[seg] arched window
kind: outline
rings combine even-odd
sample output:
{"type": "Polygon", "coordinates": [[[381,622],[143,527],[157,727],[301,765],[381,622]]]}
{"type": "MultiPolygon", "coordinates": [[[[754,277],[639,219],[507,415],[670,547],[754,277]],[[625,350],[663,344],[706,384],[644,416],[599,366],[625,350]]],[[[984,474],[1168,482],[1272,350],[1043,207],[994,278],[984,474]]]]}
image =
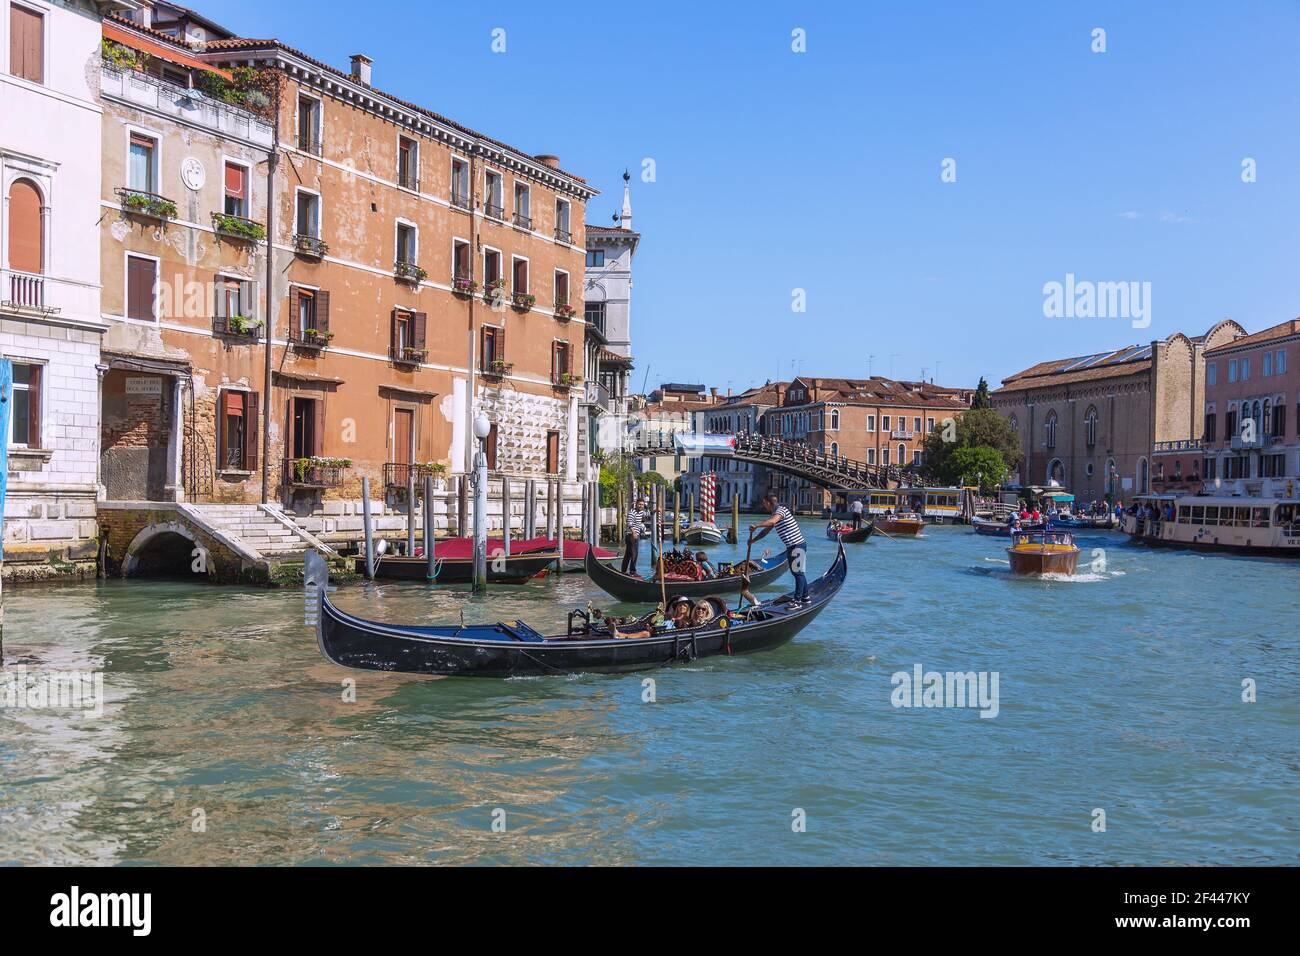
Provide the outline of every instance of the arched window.
{"type": "Polygon", "coordinates": [[[834,458],[838,458],[839,453],[839,449],[838,442],[831,442],[831,456],[834,458]]]}
{"type": "Polygon", "coordinates": [[[1017,431],[1019,427],[1018,418],[1014,413],[1010,418],[1009,422],[1012,429],[1017,431]]]}
{"type": "Polygon", "coordinates": [[[831,415],[831,430],[837,430],[840,428],[840,413],[838,409],[833,409],[831,415]]]}
{"type": "Polygon", "coordinates": [[[906,463],[906,446],[902,443],[898,443],[898,462],[900,466],[906,463]]]}
{"type": "Polygon", "coordinates": [[[1049,413],[1044,425],[1045,431],[1045,447],[1050,450],[1055,449],[1056,445],[1057,416],[1054,411],[1049,413]]]}
{"type": "Polygon", "coordinates": [[[1149,474],[1147,458],[1143,457],[1138,460],[1137,475],[1137,491],[1141,494],[1149,493],[1149,474]]]}
{"type": "Polygon", "coordinates": [[[1097,432],[1098,414],[1095,407],[1089,407],[1085,415],[1085,435],[1086,445],[1091,448],[1095,446],[1097,442],[1097,432]]]}
{"type": "Polygon", "coordinates": [[[1264,400],[1262,407],[1262,419],[1258,424],[1263,428],[1263,434],[1268,435],[1272,434],[1272,419],[1271,412],[1272,408],[1270,400],[1264,400]]]}
{"type": "Polygon", "coordinates": [[[44,274],[44,254],[42,200],[40,192],[34,183],[25,179],[18,179],[11,185],[8,200],[8,247],[9,267],[17,271],[35,274],[44,274]]]}

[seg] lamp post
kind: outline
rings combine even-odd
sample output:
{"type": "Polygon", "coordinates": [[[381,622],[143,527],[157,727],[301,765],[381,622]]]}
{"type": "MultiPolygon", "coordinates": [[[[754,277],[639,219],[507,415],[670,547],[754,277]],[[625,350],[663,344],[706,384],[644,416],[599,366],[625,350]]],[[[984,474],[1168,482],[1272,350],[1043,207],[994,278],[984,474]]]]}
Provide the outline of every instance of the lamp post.
{"type": "Polygon", "coordinates": [[[487,466],[485,450],[485,442],[490,433],[491,425],[484,413],[480,412],[474,418],[473,429],[478,445],[474,462],[475,467],[471,478],[474,494],[473,521],[474,557],[472,590],[477,593],[485,590],[487,581],[487,522],[486,518],[487,502],[487,466]]]}

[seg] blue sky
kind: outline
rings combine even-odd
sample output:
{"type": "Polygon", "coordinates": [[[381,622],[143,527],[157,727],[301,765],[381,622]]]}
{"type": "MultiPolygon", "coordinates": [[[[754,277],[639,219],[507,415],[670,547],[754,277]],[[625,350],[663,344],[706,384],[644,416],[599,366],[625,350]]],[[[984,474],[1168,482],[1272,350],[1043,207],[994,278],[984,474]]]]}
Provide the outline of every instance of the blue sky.
{"type": "Polygon", "coordinates": [[[991,381],[1046,358],[1100,351],[1181,331],[1196,335],[1229,315],[1253,331],[1300,314],[1300,82],[1297,78],[1300,10],[1295,2],[979,3],[746,4],[742,15],[700,3],[496,4],[227,0],[201,9],[245,36],[275,36],[343,69],[354,51],[375,57],[375,86],[432,108],[530,153],[553,153],[604,192],[588,208],[587,222],[606,223],[620,202],[623,168],[632,170],[635,226],[642,233],[633,298],[635,384],[690,380],[733,389],[800,374],[932,376],[949,385],[991,381]],[[1151,325],[1137,330],[1124,318],[1044,318],[1043,285],[1069,274],[1092,281],[1151,282],[1151,325]],[[491,31],[505,28],[507,53],[491,53],[491,31]],[[957,182],[941,183],[941,162],[955,159],[957,182]],[[806,30],[807,53],[790,50],[794,28],[806,30]],[[1092,30],[1106,30],[1106,53],[1092,53],[1092,30]],[[790,310],[795,288],[806,289],[807,312],[790,310]],[[1257,182],[1241,182],[1244,158],[1256,161],[1257,182]],[[656,182],[639,181],[646,157],[655,161],[656,182]]]}

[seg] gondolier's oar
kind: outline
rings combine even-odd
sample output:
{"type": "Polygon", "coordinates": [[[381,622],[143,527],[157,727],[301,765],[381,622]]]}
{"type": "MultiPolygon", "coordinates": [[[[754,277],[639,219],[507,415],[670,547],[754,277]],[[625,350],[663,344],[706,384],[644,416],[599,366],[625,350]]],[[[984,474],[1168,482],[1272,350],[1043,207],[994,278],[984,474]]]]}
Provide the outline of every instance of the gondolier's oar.
{"type": "Polygon", "coordinates": [[[741,602],[747,599],[752,604],[759,603],[749,590],[750,580],[750,565],[754,533],[752,528],[749,533],[745,562],[743,566],[741,591],[738,598],[737,613],[741,608],[741,602]]]}

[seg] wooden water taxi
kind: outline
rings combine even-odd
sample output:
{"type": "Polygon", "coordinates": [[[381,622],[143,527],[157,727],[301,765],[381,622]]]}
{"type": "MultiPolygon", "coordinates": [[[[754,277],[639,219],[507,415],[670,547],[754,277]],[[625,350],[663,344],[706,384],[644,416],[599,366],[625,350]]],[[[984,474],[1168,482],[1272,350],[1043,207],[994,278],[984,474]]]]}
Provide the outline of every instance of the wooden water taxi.
{"type": "Polygon", "coordinates": [[[1064,532],[1022,532],[1012,537],[1012,546],[1006,549],[1012,573],[1021,575],[1040,574],[1056,574],[1071,575],[1075,573],[1079,557],[1079,551],[1071,534],[1064,532]]]}
{"type": "Polygon", "coordinates": [[[925,523],[921,516],[913,513],[905,513],[901,514],[887,514],[873,518],[874,529],[892,537],[906,536],[919,536],[924,527],[925,523]]]}
{"type": "Polygon", "coordinates": [[[1121,528],[1134,542],[1155,546],[1272,557],[1300,557],[1300,498],[1266,498],[1241,496],[1153,495],[1138,496],[1123,517],[1121,528]]]}

